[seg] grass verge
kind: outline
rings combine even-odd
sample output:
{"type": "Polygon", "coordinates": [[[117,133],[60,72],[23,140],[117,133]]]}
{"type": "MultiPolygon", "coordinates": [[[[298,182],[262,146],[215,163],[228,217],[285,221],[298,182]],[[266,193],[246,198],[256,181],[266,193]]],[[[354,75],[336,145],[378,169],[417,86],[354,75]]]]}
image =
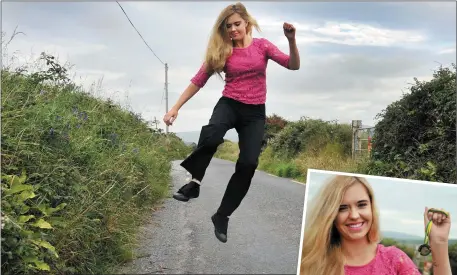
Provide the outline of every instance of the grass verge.
{"type": "Polygon", "coordinates": [[[111,102],[97,99],[71,84],[44,84],[45,80],[23,73],[10,72],[3,70],[2,75],[2,226],[2,274],[37,274],[47,270],[49,274],[100,274],[109,272],[121,262],[132,259],[136,230],[153,205],[167,194],[170,180],[171,160],[184,158],[189,152],[189,148],[179,139],[173,135],[166,136],[149,128],[147,123],[137,114],[130,112],[111,102]]]}
{"type": "MultiPolygon", "coordinates": [[[[308,149],[306,152],[302,152],[293,158],[286,158],[274,153],[271,146],[267,146],[260,156],[258,169],[265,172],[281,177],[293,179],[305,183],[308,169],[316,169],[354,173],[360,172],[365,159],[358,160],[354,160],[350,157],[346,156],[343,151],[343,147],[337,143],[331,143],[324,146],[323,149],[317,151],[312,148],[308,149]]],[[[238,144],[234,142],[226,140],[223,144],[219,146],[218,150],[214,157],[236,162],[239,153],[238,144]]]]}

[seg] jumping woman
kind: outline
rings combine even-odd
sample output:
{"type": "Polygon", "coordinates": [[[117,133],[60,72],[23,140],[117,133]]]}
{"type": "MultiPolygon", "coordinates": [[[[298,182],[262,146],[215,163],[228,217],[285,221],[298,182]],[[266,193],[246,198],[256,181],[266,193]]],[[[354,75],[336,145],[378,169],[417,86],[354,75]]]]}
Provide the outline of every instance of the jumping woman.
{"type": "MultiPolygon", "coordinates": [[[[374,193],[372,188],[364,178],[340,175],[335,177],[323,187],[315,199],[312,207],[307,214],[303,239],[302,253],[300,271],[300,275],[364,275],[369,274],[414,275],[421,275],[417,267],[405,252],[394,246],[387,247],[379,243],[381,238],[379,217],[374,193]]],[[[433,270],[433,275],[451,275],[450,263],[448,253],[448,242],[451,225],[450,214],[443,210],[425,208],[424,217],[424,224],[429,230],[430,248],[432,252],[433,270]]]]}
{"type": "Polygon", "coordinates": [[[171,125],[177,117],[181,107],[203,87],[211,76],[216,73],[221,77],[221,72],[225,72],[225,86],[221,97],[214,108],[213,112],[208,124],[202,127],[198,144],[195,150],[180,164],[192,175],[192,180],[180,188],[173,196],[176,200],[183,201],[198,197],[200,192],[200,185],[209,164],[219,145],[224,142],[223,138],[228,130],[235,128],[239,137],[239,145],[240,153],[236,165],[235,171],[229,182],[219,208],[211,218],[215,228],[215,236],[222,242],[226,243],[229,217],[236,210],[247,193],[257,167],[263,139],[266,116],[265,104],[266,100],[266,67],[269,59],[290,70],[298,70],[300,66],[300,60],[295,38],[295,29],[293,25],[287,23],[283,24],[284,33],[289,42],[290,55],[286,55],[267,39],[252,37],[253,27],[260,31],[258,23],[247,11],[244,5],[240,3],[225,8],[220,14],[213,28],[206,52],[205,60],[197,73],[176,103],[164,117],[164,121],[167,125],[171,125]]]}

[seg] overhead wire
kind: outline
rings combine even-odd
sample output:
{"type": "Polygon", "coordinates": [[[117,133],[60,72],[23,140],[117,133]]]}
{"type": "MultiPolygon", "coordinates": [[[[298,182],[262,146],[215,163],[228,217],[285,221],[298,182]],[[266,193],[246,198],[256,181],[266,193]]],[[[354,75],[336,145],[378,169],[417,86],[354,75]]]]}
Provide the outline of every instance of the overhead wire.
{"type": "Polygon", "coordinates": [[[156,55],[156,54],[148,44],[145,40],[141,34],[130,19],[129,17],[123,8],[117,0],[116,2],[119,6],[128,20],[132,26],[136,31],[141,38],[145,44],[158,60],[164,65],[166,64],[156,55]]]}
{"type": "MultiPolygon", "coordinates": [[[[117,1],[116,2],[128,20],[132,26],[138,34],[148,48],[159,61],[160,62],[164,65],[166,64],[157,56],[157,55],[152,49],[135,26],[123,8],[121,4],[117,1]]],[[[159,106],[161,106],[163,102],[165,91],[165,89],[163,90],[161,102],[159,106]]]]}

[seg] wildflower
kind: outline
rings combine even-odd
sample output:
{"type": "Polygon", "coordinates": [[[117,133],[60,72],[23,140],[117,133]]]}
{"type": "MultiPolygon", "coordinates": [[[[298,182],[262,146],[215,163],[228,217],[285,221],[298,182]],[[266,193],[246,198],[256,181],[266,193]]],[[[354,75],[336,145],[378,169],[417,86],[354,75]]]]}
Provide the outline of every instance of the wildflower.
{"type": "Polygon", "coordinates": [[[54,130],[52,127],[50,130],[50,135],[53,135],[55,131],[54,130]]]}
{"type": "Polygon", "coordinates": [[[139,151],[139,149],[138,148],[134,148],[133,151],[134,153],[138,153],[139,151]]]}
{"type": "Polygon", "coordinates": [[[109,138],[111,142],[115,142],[117,139],[118,135],[115,133],[111,133],[109,136],[109,138]]]}
{"type": "Polygon", "coordinates": [[[8,222],[8,217],[3,215],[2,214],[1,221],[1,229],[3,229],[5,225],[6,222],[8,222]]]}
{"type": "Polygon", "coordinates": [[[78,118],[82,119],[86,121],[88,118],[88,117],[87,113],[83,111],[84,112],[80,112],[78,115],[78,118]]]}

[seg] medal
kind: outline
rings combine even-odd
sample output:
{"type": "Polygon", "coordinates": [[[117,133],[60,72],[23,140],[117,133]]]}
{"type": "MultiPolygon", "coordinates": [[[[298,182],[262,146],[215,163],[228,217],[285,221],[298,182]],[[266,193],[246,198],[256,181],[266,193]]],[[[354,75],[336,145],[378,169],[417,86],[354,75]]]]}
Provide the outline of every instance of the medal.
{"type": "MultiPolygon", "coordinates": [[[[418,249],[419,253],[423,256],[427,256],[432,252],[429,244],[430,238],[430,234],[432,226],[432,220],[430,220],[427,225],[425,229],[425,233],[424,244],[420,245],[420,246],[418,249]]],[[[432,208],[427,211],[429,212],[440,213],[448,217],[448,213],[444,211],[432,208]]]]}

